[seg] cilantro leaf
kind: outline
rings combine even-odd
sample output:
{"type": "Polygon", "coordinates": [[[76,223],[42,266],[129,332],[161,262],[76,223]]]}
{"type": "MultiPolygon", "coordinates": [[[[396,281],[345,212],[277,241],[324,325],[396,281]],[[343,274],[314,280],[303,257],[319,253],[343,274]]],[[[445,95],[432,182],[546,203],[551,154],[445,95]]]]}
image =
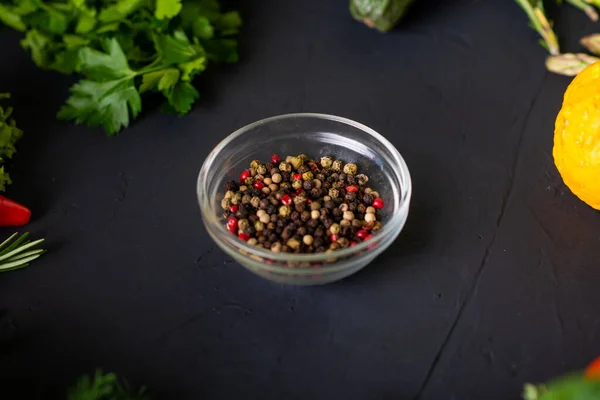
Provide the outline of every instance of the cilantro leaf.
{"type": "Polygon", "coordinates": [[[155,17],[160,20],[165,19],[171,19],[179,14],[182,8],[181,0],[156,0],[156,4],[155,17]]]}
{"type": "Polygon", "coordinates": [[[170,90],[165,91],[164,94],[173,110],[181,115],[188,113],[196,99],[199,98],[199,92],[188,82],[179,82],[170,90]]]}

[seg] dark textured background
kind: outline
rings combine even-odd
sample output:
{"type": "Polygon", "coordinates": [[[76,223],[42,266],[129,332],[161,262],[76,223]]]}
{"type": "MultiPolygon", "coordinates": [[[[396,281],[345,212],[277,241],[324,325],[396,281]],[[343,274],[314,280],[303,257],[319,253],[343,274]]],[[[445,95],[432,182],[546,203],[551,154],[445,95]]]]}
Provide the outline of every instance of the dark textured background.
{"type": "MultiPolygon", "coordinates": [[[[584,365],[600,352],[600,215],[575,198],[561,183],[551,157],[554,119],[569,79],[544,72],[544,54],[520,9],[511,1],[419,1],[400,29],[384,36],[351,20],[345,1],[267,1],[239,2],[245,21],[240,64],[208,74],[199,84],[204,100],[186,118],[176,118],[148,108],[141,119],[116,138],[55,120],[54,114],[65,98],[72,79],[38,70],[19,47],[17,33],[0,33],[0,90],[13,92],[17,120],[26,132],[11,170],[14,182],[7,195],[32,207],[34,219],[27,229],[36,237],[46,237],[50,252],[28,269],[0,275],[0,394],[2,399],[60,399],[77,376],[100,367],[147,386],[159,399],[257,398],[264,399],[519,399],[523,382],[543,380],[584,365]],[[414,195],[407,226],[396,243],[367,269],[339,283],[313,288],[282,287],[253,276],[215,248],[202,226],[195,195],[196,174],[209,150],[233,130],[266,116],[301,111],[332,113],[358,120],[383,133],[404,155],[413,177],[414,195]]],[[[564,48],[578,51],[577,38],[596,29],[582,14],[565,7],[557,21],[564,48]]]]}

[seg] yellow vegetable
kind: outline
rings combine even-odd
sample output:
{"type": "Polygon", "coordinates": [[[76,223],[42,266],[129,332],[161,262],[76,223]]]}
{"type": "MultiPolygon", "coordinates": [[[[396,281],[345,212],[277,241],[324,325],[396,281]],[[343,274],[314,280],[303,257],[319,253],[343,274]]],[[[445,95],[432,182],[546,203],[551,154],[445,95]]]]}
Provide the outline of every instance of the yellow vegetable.
{"type": "Polygon", "coordinates": [[[574,78],[565,92],[562,107],[557,116],[555,124],[553,155],[555,164],[566,186],[585,203],[594,208],[600,210],[600,62],[596,62],[583,70],[574,78]]]}

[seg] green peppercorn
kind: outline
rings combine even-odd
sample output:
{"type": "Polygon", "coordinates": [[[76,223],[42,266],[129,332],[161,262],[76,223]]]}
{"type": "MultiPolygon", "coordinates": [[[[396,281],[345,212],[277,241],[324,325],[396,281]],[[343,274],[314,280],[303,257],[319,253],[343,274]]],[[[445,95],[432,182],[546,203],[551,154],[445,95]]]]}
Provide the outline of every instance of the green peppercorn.
{"type": "Polygon", "coordinates": [[[261,164],[260,160],[255,160],[257,159],[253,160],[252,160],[250,164],[250,168],[257,169],[261,164]]]}
{"type": "Polygon", "coordinates": [[[333,223],[329,228],[330,233],[333,234],[338,234],[340,230],[340,225],[336,223],[333,223]]]}
{"type": "Polygon", "coordinates": [[[289,163],[285,162],[281,162],[279,165],[279,170],[285,172],[290,172],[292,169],[292,165],[289,163]]]}
{"type": "Polygon", "coordinates": [[[231,204],[235,204],[233,205],[240,203],[242,196],[238,193],[234,193],[229,200],[231,201],[231,204]]]}
{"type": "Polygon", "coordinates": [[[294,182],[293,180],[292,187],[297,190],[298,189],[302,188],[302,181],[300,180],[295,180],[294,182]]]}
{"type": "Polygon", "coordinates": [[[304,154],[299,154],[298,156],[303,162],[304,163],[308,161],[310,159],[304,154]]]}
{"type": "Polygon", "coordinates": [[[340,247],[344,248],[349,246],[349,241],[348,239],[344,237],[341,237],[337,239],[336,243],[340,245],[340,247]]]}
{"type": "Polygon", "coordinates": [[[253,182],[254,182],[252,178],[250,177],[249,177],[245,179],[244,183],[249,186],[252,186],[253,182]]]}
{"type": "Polygon", "coordinates": [[[334,188],[331,188],[328,193],[331,198],[334,199],[338,197],[339,195],[339,190],[334,188]]]}
{"type": "Polygon", "coordinates": [[[364,186],[369,180],[368,176],[364,174],[360,174],[356,175],[356,181],[360,186],[364,186]]]}
{"type": "Polygon", "coordinates": [[[290,248],[294,250],[296,250],[300,245],[300,241],[297,239],[293,237],[286,241],[286,245],[290,248]]]}
{"type": "Polygon", "coordinates": [[[327,156],[320,158],[320,163],[322,167],[327,169],[331,167],[333,163],[333,159],[331,157],[327,156]]]}
{"type": "MultiPolygon", "coordinates": [[[[286,205],[284,205],[279,208],[279,215],[283,217],[288,217],[291,213],[291,207],[286,205]]],[[[239,226],[239,223],[238,224],[239,226]]]]}
{"type": "Polygon", "coordinates": [[[224,210],[228,210],[231,206],[232,204],[230,198],[223,198],[221,202],[221,206],[224,210]]]}
{"type": "Polygon", "coordinates": [[[312,181],[313,177],[313,173],[310,171],[309,171],[302,174],[302,179],[306,181],[312,181]]]}
{"type": "Polygon", "coordinates": [[[358,169],[356,164],[348,163],[350,164],[346,164],[343,169],[343,172],[348,175],[356,175],[358,169]]]}
{"type": "Polygon", "coordinates": [[[257,245],[257,243],[258,243],[256,238],[250,238],[247,242],[247,244],[253,246],[257,245]]]}
{"type": "Polygon", "coordinates": [[[264,165],[260,165],[255,169],[257,170],[257,174],[264,175],[268,174],[267,173],[267,169],[264,165]]]}
{"type": "MultiPolygon", "coordinates": [[[[333,161],[331,168],[335,171],[341,171],[343,167],[343,162],[340,160],[337,160],[333,161]]],[[[339,177],[340,176],[336,176],[336,181],[339,177]]]]}
{"type": "Polygon", "coordinates": [[[254,227],[257,232],[260,232],[264,230],[265,228],[264,223],[259,220],[259,221],[254,222],[254,227]]]}
{"type": "Polygon", "coordinates": [[[234,192],[230,190],[226,191],[226,192],[224,196],[225,199],[229,199],[233,196],[234,192]]]}
{"type": "Polygon", "coordinates": [[[259,207],[261,199],[257,196],[255,196],[251,198],[250,203],[253,206],[251,207],[257,208],[259,207]]]}
{"type": "Polygon", "coordinates": [[[296,170],[304,163],[302,159],[299,157],[291,157],[290,161],[289,161],[292,167],[296,170]]]}
{"type": "Polygon", "coordinates": [[[372,231],[376,231],[382,228],[382,225],[380,221],[376,221],[373,226],[372,231]]]}

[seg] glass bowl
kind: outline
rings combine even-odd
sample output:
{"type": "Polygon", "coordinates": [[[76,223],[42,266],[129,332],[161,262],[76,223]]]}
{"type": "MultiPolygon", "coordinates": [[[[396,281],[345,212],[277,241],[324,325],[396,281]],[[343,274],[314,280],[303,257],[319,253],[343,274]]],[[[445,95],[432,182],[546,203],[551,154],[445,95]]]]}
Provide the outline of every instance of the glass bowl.
{"type": "Polygon", "coordinates": [[[217,145],[206,158],[200,170],[197,182],[197,194],[204,225],[209,234],[219,247],[244,267],[264,278],[281,283],[299,285],[315,285],[328,283],[342,279],[362,269],[380,254],[397,238],[407,220],[412,187],[408,168],[400,153],[389,141],[369,127],[348,119],[330,115],[306,113],[275,116],[252,123],[232,133],[217,145]],[[344,162],[357,164],[359,172],[369,175],[369,186],[379,193],[385,204],[384,208],[380,211],[382,226],[371,238],[354,246],[327,253],[305,254],[277,253],[251,245],[226,230],[221,201],[225,193],[224,182],[228,180],[239,180],[240,172],[246,169],[251,161],[256,159],[268,162],[274,153],[283,158],[303,153],[316,160],[323,156],[331,156],[344,162]]]}

